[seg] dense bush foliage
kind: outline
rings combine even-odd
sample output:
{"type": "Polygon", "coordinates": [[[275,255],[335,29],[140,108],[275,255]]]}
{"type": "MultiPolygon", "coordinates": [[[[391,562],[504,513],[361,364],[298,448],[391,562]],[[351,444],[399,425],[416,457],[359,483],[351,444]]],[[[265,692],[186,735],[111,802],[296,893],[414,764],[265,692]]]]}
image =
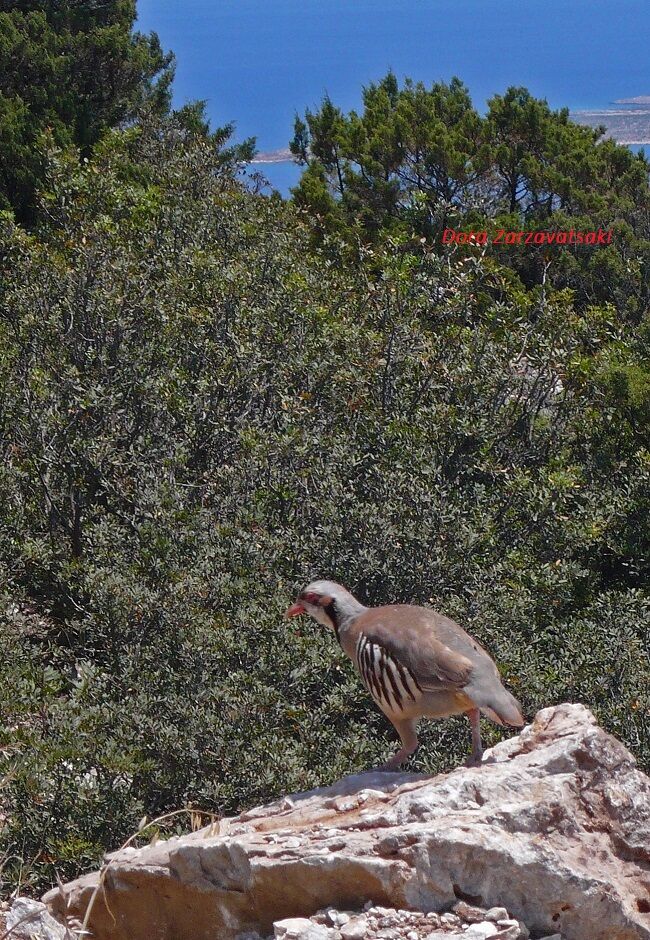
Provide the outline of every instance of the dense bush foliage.
{"type": "MultiPolygon", "coordinates": [[[[453,249],[441,256],[392,231],[352,245],[351,232],[332,229],[318,248],[313,235],[322,222],[279,200],[246,192],[232,180],[237,154],[220,148],[185,116],[146,121],[103,139],[90,163],[63,152],[51,153],[38,233],[27,233],[5,215],[0,244],[0,577],[3,618],[2,697],[6,875],[34,889],[88,866],[150,814],[188,804],[224,812],[378,763],[392,744],[389,726],[372,705],[332,638],[314,625],[282,621],[296,588],[314,575],[340,579],[368,603],[405,600],[434,605],[467,625],[489,648],[527,713],[563,699],[583,701],[650,766],[647,566],[650,402],[648,322],[633,329],[612,305],[576,304],[569,289],[526,288],[513,270],[486,253],[453,249]]],[[[435,771],[459,762],[468,748],[467,728],[461,719],[426,726],[414,767],[435,771]]]]}

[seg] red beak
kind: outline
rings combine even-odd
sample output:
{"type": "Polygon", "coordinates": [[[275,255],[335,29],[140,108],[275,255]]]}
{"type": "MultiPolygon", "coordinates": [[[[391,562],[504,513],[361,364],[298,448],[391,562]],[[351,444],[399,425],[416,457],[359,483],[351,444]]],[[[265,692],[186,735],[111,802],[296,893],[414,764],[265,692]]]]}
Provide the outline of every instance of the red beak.
{"type": "Polygon", "coordinates": [[[306,611],[302,604],[296,602],[287,609],[285,616],[289,619],[296,616],[306,613],[306,611]]]}

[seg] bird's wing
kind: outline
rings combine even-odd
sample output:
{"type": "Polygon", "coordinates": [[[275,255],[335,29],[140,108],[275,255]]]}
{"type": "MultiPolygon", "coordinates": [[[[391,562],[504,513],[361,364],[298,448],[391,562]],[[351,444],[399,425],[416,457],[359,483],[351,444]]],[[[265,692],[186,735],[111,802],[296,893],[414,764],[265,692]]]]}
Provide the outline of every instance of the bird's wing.
{"type": "Polygon", "coordinates": [[[470,680],[474,667],[472,660],[458,651],[452,649],[437,636],[435,612],[426,608],[403,605],[395,605],[369,609],[355,621],[355,628],[362,632],[370,641],[382,647],[414,676],[421,688],[428,691],[436,691],[460,689],[470,680]]]}

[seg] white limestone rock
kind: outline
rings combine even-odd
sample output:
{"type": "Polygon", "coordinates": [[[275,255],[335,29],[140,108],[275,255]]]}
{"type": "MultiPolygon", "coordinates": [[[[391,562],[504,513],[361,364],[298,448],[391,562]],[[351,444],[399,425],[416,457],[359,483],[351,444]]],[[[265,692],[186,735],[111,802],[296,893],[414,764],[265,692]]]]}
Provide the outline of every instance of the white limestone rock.
{"type": "Polygon", "coordinates": [[[492,923],[486,921],[482,923],[475,923],[470,925],[464,935],[467,940],[488,940],[498,934],[498,927],[492,923]]]}
{"type": "MultiPolygon", "coordinates": [[[[581,705],[560,705],[540,711],[530,726],[487,752],[480,768],[460,768],[437,777],[376,771],[351,776],[331,786],[299,794],[222,821],[218,835],[206,830],[115,856],[93,908],[90,925],[97,940],[232,940],[246,930],[271,935],[274,924],[288,918],[307,918],[320,909],[360,910],[369,899],[384,909],[447,912],[462,898],[472,898],[487,915],[491,908],[505,909],[509,918],[524,923],[534,937],[559,934],[566,940],[650,940],[650,895],[647,872],[650,861],[650,781],[636,767],[633,757],[620,742],[599,728],[592,714],[581,705]]],[[[98,884],[98,874],[90,874],[44,896],[51,913],[62,919],[66,908],[80,920],[98,884]]],[[[458,921],[446,921],[460,935],[468,936],[458,921]]]]}
{"type": "Polygon", "coordinates": [[[6,930],[11,931],[9,935],[13,940],[74,940],[73,935],[66,927],[52,917],[46,906],[42,903],[32,899],[20,897],[13,901],[5,916],[6,930]]]}

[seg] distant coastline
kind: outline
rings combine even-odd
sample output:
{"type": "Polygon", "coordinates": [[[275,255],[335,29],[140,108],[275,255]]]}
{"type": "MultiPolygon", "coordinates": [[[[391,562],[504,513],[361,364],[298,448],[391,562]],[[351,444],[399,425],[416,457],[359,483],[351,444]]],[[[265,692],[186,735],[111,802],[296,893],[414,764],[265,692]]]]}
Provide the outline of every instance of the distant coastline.
{"type": "Polygon", "coordinates": [[[257,153],[251,163],[254,164],[269,164],[289,162],[293,162],[293,155],[289,149],[290,148],[281,148],[273,151],[266,151],[257,153]]]}
{"type": "Polygon", "coordinates": [[[613,107],[589,110],[578,110],[570,112],[571,119],[580,124],[595,127],[602,125],[606,127],[607,131],[605,136],[613,139],[618,143],[630,146],[650,145],[650,95],[639,95],[631,97],[617,99],[612,103],[613,107]]]}
{"type": "Polygon", "coordinates": [[[602,125],[606,127],[606,137],[614,139],[618,143],[630,146],[639,145],[650,145],[650,96],[640,96],[634,99],[621,99],[614,104],[641,104],[647,100],[648,107],[623,108],[625,107],[591,110],[570,111],[570,116],[576,123],[587,126],[596,127],[602,125]]]}
{"type": "Polygon", "coordinates": [[[613,104],[620,105],[646,105],[650,106],[650,95],[641,95],[636,97],[616,99],[613,104]]]}

